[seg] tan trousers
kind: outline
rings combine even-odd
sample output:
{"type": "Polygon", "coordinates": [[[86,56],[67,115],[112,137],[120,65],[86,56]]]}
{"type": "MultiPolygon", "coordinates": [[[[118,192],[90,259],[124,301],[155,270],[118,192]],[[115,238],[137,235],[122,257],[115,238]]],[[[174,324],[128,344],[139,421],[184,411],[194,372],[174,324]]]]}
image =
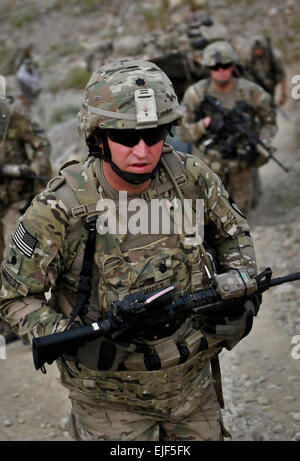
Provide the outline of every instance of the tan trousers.
{"type": "Polygon", "coordinates": [[[71,432],[74,439],[84,441],[90,440],[107,441],[216,441],[223,440],[224,429],[220,409],[213,386],[209,385],[200,398],[198,407],[193,413],[186,418],[179,420],[171,417],[169,420],[160,420],[153,416],[141,413],[128,412],[125,405],[116,405],[113,411],[111,402],[107,403],[100,401],[98,402],[85,400],[79,392],[72,391],[70,397],[72,404],[71,427],[71,432]]]}
{"type": "Polygon", "coordinates": [[[226,179],[225,186],[227,190],[233,199],[242,211],[246,214],[248,214],[250,210],[252,205],[253,191],[253,183],[252,179],[253,175],[253,168],[251,167],[244,170],[240,171],[236,173],[229,173],[226,179]]]}

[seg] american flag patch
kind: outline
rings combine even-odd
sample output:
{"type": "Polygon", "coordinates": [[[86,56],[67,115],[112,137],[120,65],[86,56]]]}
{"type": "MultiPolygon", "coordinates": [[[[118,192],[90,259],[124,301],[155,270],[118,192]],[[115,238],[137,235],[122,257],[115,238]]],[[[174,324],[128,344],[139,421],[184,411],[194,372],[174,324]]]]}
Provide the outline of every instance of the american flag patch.
{"type": "Polygon", "coordinates": [[[17,248],[25,255],[30,258],[31,258],[32,255],[38,240],[29,234],[21,223],[20,222],[12,238],[13,241],[17,248]]]}

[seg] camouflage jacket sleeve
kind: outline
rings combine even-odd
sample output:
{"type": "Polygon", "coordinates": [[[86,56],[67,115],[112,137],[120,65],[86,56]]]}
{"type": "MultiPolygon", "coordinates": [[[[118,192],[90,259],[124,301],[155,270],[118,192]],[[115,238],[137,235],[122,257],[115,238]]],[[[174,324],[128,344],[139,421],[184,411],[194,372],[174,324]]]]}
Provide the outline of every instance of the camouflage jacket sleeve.
{"type": "Polygon", "coordinates": [[[0,314],[10,325],[13,330],[27,342],[34,336],[41,336],[62,330],[66,326],[67,322],[62,313],[56,312],[55,307],[55,295],[56,279],[63,270],[64,266],[64,239],[68,225],[68,219],[66,211],[61,201],[57,200],[54,193],[47,191],[36,197],[27,211],[20,220],[17,230],[9,246],[6,258],[2,265],[2,287],[0,293],[0,314]]]}
{"type": "Polygon", "coordinates": [[[181,125],[179,127],[178,132],[181,139],[186,142],[195,142],[201,139],[203,135],[207,133],[207,131],[204,125],[204,119],[197,120],[197,112],[201,104],[202,100],[201,94],[197,89],[197,83],[188,88],[185,93],[183,100],[183,106],[185,110],[182,121],[181,125]]]}
{"type": "Polygon", "coordinates": [[[229,196],[220,179],[210,168],[197,158],[189,156],[187,163],[187,173],[194,182],[200,189],[199,196],[204,198],[204,240],[214,251],[221,272],[225,272],[233,268],[247,268],[251,276],[256,275],[256,261],[253,240],[251,236],[249,226],[244,215],[235,203],[229,196]]]}
{"type": "Polygon", "coordinates": [[[16,130],[18,130],[18,137],[24,144],[28,160],[28,164],[34,173],[37,175],[51,176],[50,152],[51,152],[50,144],[43,129],[39,125],[38,123],[30,120],[27,116],[16,113],[14,115],[16,130]]]}
{"type": "Polygon", "coordinates": [[[278,83],[285,79],[286,77],[286,73],[284,68],[282,59],[278,52],[275,52],[274,54],[276,70],[276,78],[278,83]]]}
{"type": "Polygon", "coordinates": [[[269,94],[265,90],[255,83],[251,83],[252,86],[251,91],[252,106],[253,106],[259,118],[261,123],[260,134],[260,139],[267,142],[275,135],[277,130],[276,117],[276,112],[275,108],[271,105],[271,98],[269,94]]]}

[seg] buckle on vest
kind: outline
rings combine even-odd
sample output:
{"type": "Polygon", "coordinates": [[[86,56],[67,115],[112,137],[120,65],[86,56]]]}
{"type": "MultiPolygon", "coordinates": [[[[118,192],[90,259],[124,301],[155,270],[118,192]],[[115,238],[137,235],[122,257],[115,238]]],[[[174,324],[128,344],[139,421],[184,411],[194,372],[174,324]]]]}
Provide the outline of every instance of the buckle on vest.
{"type": "Polygon", "coordinates": [[[157,192],[156,189],[152,189],[154,190],[145,191],[141,193],[141,198],[147,201],[149,201],[157,196],[157,192]]]}
{"type": "Polygon", "coordinates": [[[74,219],[75,218],[80,218],[86,216],[88,213],[87,206],[85,205],[81,205],[76,207],[75,207],[71,209],[71,213],[74,219]]]}
{"type": "Polygon", "coordinates": [[[185,183],[186,183],[186,176],[185,174],[182,174],[175,176],[175,179],[178,185],[185,183]]]}

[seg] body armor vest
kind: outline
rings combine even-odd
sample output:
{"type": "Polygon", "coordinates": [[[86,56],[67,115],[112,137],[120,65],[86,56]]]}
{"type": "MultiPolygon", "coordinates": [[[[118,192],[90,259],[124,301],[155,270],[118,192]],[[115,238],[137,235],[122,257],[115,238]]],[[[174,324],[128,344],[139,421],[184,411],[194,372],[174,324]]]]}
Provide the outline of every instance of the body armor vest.
{"type": "MultiPolygon", "coordinates": [[[[188,245],[187,235],[145,235],[138,239],[136,246],[133,239],[128,239],[126,234],[111,234],[101,235],[97,232],[91,293],[88,312],[81,317],[85,323],[105,318],[112,301],[122,298],[128,294],[143,291],[150,292],[166,286],[174,285],[176,294],[180,295],[209,285],[207,274],[207,258],[203,246],[188,245]]],[[[138,395],[146,380],[153,379],[166,384],[166,390],[168,394],[167,375],[171,374],[175,380],[170,397],[171,401],[160,401],[159,392],[153,394],[154,401],[146,404],[154,409],[162,406],[166,408],[186,394],[190,379],[180,384],[182,378],[178,372],[181,367],[187,367],[199,384],[206,375],[205,388],[209,383],[208,358],[219,352],[220,348],[198,353],[202,335],[197,328],[197,321],[188,318],[178,329],[169,336],[156,341],[136,338],[137,342],[146,343],[160,358],[161,370],[146,371],[143,354],[136,352],[132,345],[126,347],[117,345],[117,353],[110,370],[105,372],[82,367],[80,373],[71,362],[69,369],[62,363],[60,366],[64,382],[69,387],[79,386],[82,391],[91,394],[84,384],[89,379],[93,381],[93,395],[97,398],[121,402],[128,393],[125,388],[118,391],[110,383],[118,377],[128,379],[128,371],[119,371],[118,366],[122,361],[130,372],[130,378],[136,376],[135,383],[131,382],[130,386],[138,395]],[[179,343],[189,349],[189,359],[181,365],[181,357],[177,347],[179,343]],[[107,383],[109,388],[107,392],[102,389],[107,383]]],[[[84,250],[88,232],[83,224],[86,218],[99,214],[99,203],[110,194],[106,185],[101,179],[99,160],[88,159],[83,168],[80,163],[61,169],[62,177],[54,178],[47,187],[56,193],[68,209],[70,224],[67,240],[69,255],[69,265],[60,282],[57,301],[59,309],[69,315],[75,304],[80,271],[82,266],[84,250]]],[[[184,165],[171,148],[165,146],[162,158],[185,196],[197,198],[195,187],[187,181],[184,165]]],[[[141,197],[147,200],[154,198],[167,198],[171,200],[179,195],[172,180],[165,172],[165,168],[161,168],[156,182],[142,193],[141,197]]],[[[176,220],[173,209],[170,216],[176,220]]]]}
{"type": "MultiPolygon", "coordinates": [[[[226,172],[229,171],[236,172],[248,168],[252,160],[252,155],[255,159],[255,148],[249,145],[247,138],[237,133],[229,133],[225,129],[220,132],[215,134],[208,133],[200,140],[198,147],[202,153],[201,157],[215,172],[214,163],[217,162],[221,165],[221,170],[226,172]]],[[[249,95],[240,84],[238,80],[235,80],[235,85],[234,96],[231,101],[230,105],[224,104],[225,109],[233,109],[237,107],[239,111],[244,114],[244,120],[241,119],[241,126],[247,131],[254,133],[259,134],[259,128],[254,110],[249,101],[249,95]]],[[[209,86],[212,80],[207,78],[203,96],[203,102],[200,106],[197,113],[197,119],[202,119],[208,116],[217,119],[222,120],[222,115],[218,113],[211,108],[205,106],[205,97],[209,95],[209,86]]],[[[219,99],[216,94],[215,97],[219,99]]]]}

